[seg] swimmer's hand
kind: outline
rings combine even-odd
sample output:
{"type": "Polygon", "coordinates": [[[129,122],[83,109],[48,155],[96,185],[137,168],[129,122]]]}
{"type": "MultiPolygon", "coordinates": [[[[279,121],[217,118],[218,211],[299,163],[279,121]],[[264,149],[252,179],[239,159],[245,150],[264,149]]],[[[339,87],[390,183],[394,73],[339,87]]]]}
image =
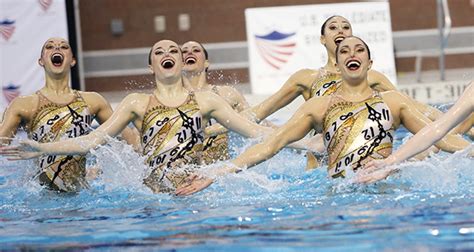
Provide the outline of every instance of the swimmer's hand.
{"type": "Polygon", "coordinates": [[[202,190],[206,188],[213,183],[214,180],[210,178],[204,177],[194,174],[187,178],[188,182],[183,184],[176,189],[175,195],[180,196],[187,196],[193,194],[202,190]]]}
{"type": "Polygon", "coordinates": [[[306,150],[315,153],[320,153],[320,154],[324,153],[326,149],[325,148],[321,133],[310,138],[304,138],[296,142],[291,143],[286,147],[289,147],[295,149],[306,150]]]}
{"type": "Polygon", "coordinates": [[[372,160],[365,165],[363,169],[358,172],[356,176],[353,180],[353,182],[358,183],[368,184],[376,182],[385,179],[390,175],[398,171],[397,167],[389,166],[387,160],[372,160]]]}
{"type": "Polygon", "coordinates": [[[31,159],[37,157],[38,157],[43,154],[40,147],[40,143],[28,139],[20,142],[18,146],[14,146],[0,147],[0,155],[2,156],[6,156],[8,160],[13,161],[18,160],[22,160],[31,159]]]}
{"type": "Polygon", "coordinates": [[[318,134],[310,138],[309,139],[310,143],[308,147],[308,151],[310,151],[314,153],[318,153],[321,154],[325,152],[326,150],[323,139],[322,134],[318,134]]]}

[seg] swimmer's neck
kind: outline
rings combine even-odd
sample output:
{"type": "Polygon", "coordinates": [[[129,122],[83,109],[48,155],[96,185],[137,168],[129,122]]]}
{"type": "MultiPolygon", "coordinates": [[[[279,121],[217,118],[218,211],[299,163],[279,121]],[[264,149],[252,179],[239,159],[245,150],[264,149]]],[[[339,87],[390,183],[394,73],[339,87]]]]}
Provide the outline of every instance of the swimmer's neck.
{"type": "Polygon", "coordinates": [[[207,81],[207,73],[203,71],[204,72],[194,73],[187,73],[185,79],[186,79],[185,84],[188,83],[191,89],[195,91],[204,90],[209,90],[210,88],[210,86],[207,81]]]}
{"type": "Polygon", "coordinates": [[[333,73],[337,73],[339,72],[336,66],[336,60],[335,56],[328,52],[328,57],[326,65],[323,68],[327,71],[333,73]]]}
{"type": "Polygon", "coordinates": [[[161,82],[157,80],[156,81],[156,85],[155,94],[159,96],[168,97],[173,97],[180,96],[184,93],[188,93],[183,84],[183,81],[181,77],[176,80],[172,82],[161,82]]]}
{"type": "Polygon", "coordinates": [[[356,81],[344,80],[343,81],[340,88],[340,93],[344,96],[346,96],[356,98],[365,98],[370,95],[372,94],[372,90],[369,85],[368,82],[367,78],[364,78],[364,79],[360,81],[356,81]]]}
{"type": "Polygon", "coordinates": [[[54,93],[58,95],[67,93],[71,92],[71,89],[69,85],[69,74],[58,74],[56,75],[47,73],[45,76],[45,87],[41,90],[46,90],[46,91],[54,93]]]}

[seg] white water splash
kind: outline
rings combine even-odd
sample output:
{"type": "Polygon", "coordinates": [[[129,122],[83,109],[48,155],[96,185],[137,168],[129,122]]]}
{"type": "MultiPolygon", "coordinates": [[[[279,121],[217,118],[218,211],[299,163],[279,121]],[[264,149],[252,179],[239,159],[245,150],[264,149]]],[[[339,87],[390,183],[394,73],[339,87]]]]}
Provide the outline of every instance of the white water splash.
{"type": "Polygon", "coordinates": [[[125,188],[142,191],[149,191],[143,184],[143,180],[149,168],[145,164],[145,157],[133,150],[132,146],[113,138],[109,137],[106,145],[101,146],[95,150],[91,150],[91,154],[95,156],[97,166],[101,169],[102,173],[97,181],[94,182],[105,186],[106,190],[111,190],[125,188]]]}

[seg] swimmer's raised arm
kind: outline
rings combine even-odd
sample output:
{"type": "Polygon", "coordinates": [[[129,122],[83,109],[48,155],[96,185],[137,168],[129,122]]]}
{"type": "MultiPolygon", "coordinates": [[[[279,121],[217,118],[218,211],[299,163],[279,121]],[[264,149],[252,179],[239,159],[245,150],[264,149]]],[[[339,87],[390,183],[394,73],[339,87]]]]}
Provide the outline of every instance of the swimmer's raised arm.
{"type": "MultiPolygon", "coordinates": [[[[234,172],[238,169],[249,168],[262,162],[272,157],[276,154],[283,148],[289,144],[302,139],[310,130],[314,128],[314,125],[321,123],[323,115],[318,115],[313,113],[315,106],[314,101],[310,100],[302,105],[300,109],[295,113],[287,123],[267,137],[265,141],[251,147],[232,161],[233,167],[230,167],[230,171],[234,172]]],[[[324,108],[318,111],[325,111],[324,108]]]]}
{"type": "Polygon", "coordinates": [[[87,135],[60,141],[59,142],[41,143],[29,140],[24,141],[22,145],[18,147],[9,147],[1,148],[0,153],[2,155],[11,157],[10,159],[24,159],[33,158],[45,154],[65,155],[74,154],[82,154],[86,153],[91,149],[96,147],[99,145],[106,143],[107,136],[117,136],[128,124],[128,123],[136,119],[138,111],[146,109],[146,99],[144,99],[143,94],[131,94],[126,97],[118,106],[116,110],[109,119],[94,131],[87,135]]]}
{"type": "Polygon", "coordinates": [[[205,91],[207,92],[196,92],[196,99],[201,109],[203,116],[208,119],[213,118],[217,120],[221,125],[246,137],[253,138],[259,137],[269,133],[273,130],[254,123],[247,120],[241,115],[232,109],[232,108],[223,98],[212,92],[205,91]]]}
{"type": "Polygon", "coordinates": [[[278,110],[292,102],[295,98],[301,94],[305,94],[309,99],[309,88],[311,84],[316,78],[319,73],[318,71],[307,69],[303,69],[293,74],[277,92],[271,96],[261,103],[253,107],[242,112],[247,116],[254,117],[257,122],[261,121],[278,110]]]}
{"type": "MultiPolygon", "coordinates": [[[[205,96],[197,93],[196,96],[203,112],[210,111],[210,116],[214,118],[225,127],[246,137],[253,138],[264,136],[272,133],[274,129],[262,126],[248,120],[234,110],[220,97],[212,92],[208,92],[205,96]]],[[[293,143],[283,145],[296,149],[310,150],[318,152],[322,151],[318,143],[313,143],[315,139],[311,138],[310,139],[306,139],[293,143]]]]}

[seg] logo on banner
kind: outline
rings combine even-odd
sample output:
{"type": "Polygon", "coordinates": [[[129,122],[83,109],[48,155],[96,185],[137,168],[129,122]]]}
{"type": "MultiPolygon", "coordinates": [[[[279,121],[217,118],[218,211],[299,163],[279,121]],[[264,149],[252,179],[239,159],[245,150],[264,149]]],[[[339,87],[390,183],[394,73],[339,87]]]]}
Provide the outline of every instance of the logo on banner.
{"type": "Polygon", "coordinates": [[[38,0],[38,2],[43,10],[43,11],[47,11],[52,4],[53,0],[38,0]]]}
{"type": "Polygon", "coordinates": [[[9,20],[7,19],[0,22],[0,33],[4,39],[8,41],[11,37],[13,34],[15,30],[15,21],[9,20]]]}
{"type": "Polygon", "coordinates": [[[256,45],[259,53],[262,58],[267,64],[273,68],[278,70],[287,63],[293,54],[296,46],[295,37],[295,33],[289,33],[287,34],[276,31],[272,31],[272,32],[266,35],[260,36],[255,34],[256,45]]]}
{"type": "Polygon", "coordinates": [[[20,86],[15,86],[15,85],[11,83],[7,86],[2,88],[3,94],[6,99],[8,102],[9,103],[18,96],[20,95],[20,89],[19,91],[20,86]]]}

